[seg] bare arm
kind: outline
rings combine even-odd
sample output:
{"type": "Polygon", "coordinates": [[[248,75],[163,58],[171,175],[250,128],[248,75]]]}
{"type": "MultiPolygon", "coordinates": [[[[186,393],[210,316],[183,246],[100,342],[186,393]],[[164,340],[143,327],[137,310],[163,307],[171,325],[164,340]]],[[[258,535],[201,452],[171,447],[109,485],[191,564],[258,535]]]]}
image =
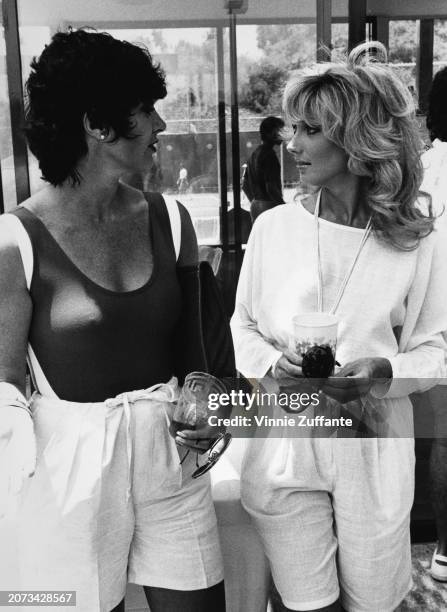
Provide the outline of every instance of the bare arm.
{"type": "Polygon", "coordinates": [[[25,396],[26,351],[32,308],[31,299],[27,290],[25,276],[19,249],[4,219],[0,216],[0,383],[9,383],[9,385],[1,385],[0,402],[0,444],[6,442],[8,449],[8,460],[2,463],[2,470],[6,485],[6,494],[0,502],[0,517],[9,506],[8,496],[18,494],[26,479],[34,474],[36,463],[36,445],[33,422],[29,415],[24,397],[16,396],[11,397],[11,384],[25,396]]]}
{"type": "MultiPolygon", "coordinates": [[[[181,236],[181,247],[178,262],[178,266],[189,266],[198,263],[198,246],[195,231],[188,211],[183,205],[179,205],[182,231],[181,236]]],[[[178,431],[175,440],[178,445],[195,451],[201,453],[206,451],[209,447],[212,439],[216,437],[221,429],[206,424],[197,429],[191,430],[178,431]]]]}
{"type": "Polygon", "coordinates": [[[25,395],[26,351],[32,308],[31,299],[28,292],[20,252],[13,238],[7,233],[0,217],[0,381],[12,383],[25,395]]]}

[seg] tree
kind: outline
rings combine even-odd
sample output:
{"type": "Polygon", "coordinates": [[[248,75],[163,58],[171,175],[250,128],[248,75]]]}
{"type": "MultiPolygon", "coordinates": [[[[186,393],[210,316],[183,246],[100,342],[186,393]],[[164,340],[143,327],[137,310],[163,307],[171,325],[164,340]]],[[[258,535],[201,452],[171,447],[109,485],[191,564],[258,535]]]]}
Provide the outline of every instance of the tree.
{"type": "Polygon", "coordinates": [[[255,64],[251,63],[245,58],[239,58],[239,64],[245,59],[245,70],[239,69],[239,80],[241,84],[239,101],[241,107],[259,114],[280,114],[282,93],[289,72],[315,61],[316,39],[316,28],[314,24],[293,24],[289,25],[261,25],[257,27],[257,46],[263,53],[263,57],[255,64]]]}
{"type": "Polygon", "coordinates": [[[434,61],[441,61],[447,64],[447,20],[436,20],[434,28],[434,61]]]}
{"type": "Polygon", "coordinates": [[[144,31],[146,32],[138,36],[132,41],[135,44],[142,44],[148,48],[151,54],[162,53],[167,52],[167,44],[163,36],[163,31],[156,29],[144,31]]]}
{"type": "Polygon", "coordinates": [[[316,28],[315,24],[293,24],[289,25],[261,25],[257,27],[257,42],[258,46],[264,53],[265,57],[271,65],[280,67],[285,70],[291,70],[299,68],[315,61],[316,43],[316,28]]]}
{"type": "Polygon", "coordinates": [[[241,106],[257,113],[277,113],[281,107],[281,102],[282,92],[287,76],[287,71],[277,66],[261,62],[256,64],[249,70],[248,77],[248,81],[242,86],[239,101],[241,106]]]}
{"type": "Polygon", "coordinates": [[[416,61],[416,52],[418,43],[417,38],[417,23],[413,20],[410,21],[391,21],[389,31],[390,46],[389,47],[389,58],[390,62],[399,63],[408,63],[416,61]]]}

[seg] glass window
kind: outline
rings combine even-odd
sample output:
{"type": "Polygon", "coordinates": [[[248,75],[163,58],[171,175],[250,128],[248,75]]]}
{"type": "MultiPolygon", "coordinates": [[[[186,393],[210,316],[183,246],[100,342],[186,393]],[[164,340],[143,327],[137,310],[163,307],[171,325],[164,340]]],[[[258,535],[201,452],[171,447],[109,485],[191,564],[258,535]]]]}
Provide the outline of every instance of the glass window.
{"type": "Polygon", "coordinates": [[[434,20],[434,37],[433,60],[433,72],[434,74],[443,68],[447,66],[447,20],[434,20]]]}
{"type": "Polygon", "coordinates": [[[180,28],[157,30],[106,30],[114,36],[135,43],[142,43],[146,45],[156,60],[160,62],[166,73],[168,94],[165,99],[157,102],[156,108],[168,126],[166,131],[159,135],[158,149],[152,166],[143,177],[132,177],[137,186],[148,191],[159,191],[180,201],[190,212],[198,239],[200,244],[218,244],[220,240],[220,199],[218,191],[216,67],[215,49],[216,45],[216,28],[180,28]]]}
{"type": "Polygon", "coordinates": [[[418,38],[417,20],[392,20],[389,25],[389,61],[392,66],[409,86],[410,90],[416,94],[416,56],[419,43],[418,38]]]}
{"type": "MultiPolygon", "coordinates": [[[[215,28],[167,28],[163,29],[104,29],[115,37],[134,43],[145,44],[156,60],[160,62],[166,73],[167,79],[168,96],[157,103],[157,109],[167,124],[166,132],[160,134],[158,148],[153,164],[143,176],[128,177],[129,181],[145,190],[160,191],[181,201],[188,209],[192,217],[200,244],[218,244],[220,240],[220,200],[218,189],[217,144],[216,62],[215,55],[215,28]]],[[[24,84],[29,74],[31,58],[39,55],[52,36],[50,28],[43,26],[20,27],[23,80],[24,84]]],[[[31,193],[43,186],[36,158],[29,154],[31,193]]]]}
{"type": "MultiPolygon", "coordinates": [[[[316,53],[316,24],[264,25],[239,25],[237,31],[238,55],[240,151],[241,173],[254,149],[260,144],[259,125],[266,116],[282,116],[282,94],[285,84],[292,73],[296,70],[315,63],[316,53]]],[[[285,142],[278,149],[277,154],[280,160],[283,195],[286,202],[292,200],[298,188],[298,174],[295,162],[287,151],[285,142]]],[[[241,203],[244,208],[249,209],[250,204],[243,193],[241,203]]]]}
{"type": "MultiPolygon", "coordinates": [[[[20,43],[22,67],[22,78],[24,87],[31,70],[30,64],[33,58],[40,55],[46,44],[50,43],[51,35],[51,31],[49,27],[43,26],[22,26],[19,28],[20,38],[20,43]]],[[[41,174],[38,165],[37,159],[28,150],[28,160],[30,187],[30,192],[33,193],[44,187],[45,183],[41,178],[41,174]]]]}
{"type": "Polygon", "coordinates": [[[332,23],[331,27],[332,49],[332,60],[340,59],[345,57],[348,49],[349,29],[348,23],[332,23]]]}
{"type": "Polygon", "coordinates": [[[3,198],[5,211],[13,209],[17,204],[16,188],[12,144],[11,124],[8,86],[6,66],[6,50],[4,36],[4,30],[1,26],[0,47],[0,154],[1,174],[3,190],[3,198]]]}

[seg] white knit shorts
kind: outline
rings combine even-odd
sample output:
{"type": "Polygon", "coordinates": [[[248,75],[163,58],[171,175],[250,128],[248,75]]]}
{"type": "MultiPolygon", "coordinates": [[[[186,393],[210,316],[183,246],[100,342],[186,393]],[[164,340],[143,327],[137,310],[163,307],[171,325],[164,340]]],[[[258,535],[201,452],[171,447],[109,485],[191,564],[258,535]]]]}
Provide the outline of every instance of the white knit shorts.
{"type": "MultiPolygon", "coordinates": [[[[224,579],[217,528],[208,474],[195,480],[190,477],[195,468],[195,454],[191,453],[181,467],[179,451],[168,430],[176,387],[174,380],[151,390],[127,393],[101,403],[75,403],[35,396],[32,401],[38,453],[36,474],[28,480],[21,498],[15,526],[21,589],[76,590],[77,612],[109,612],[124,596],[127,582],[179,590],[194,590],[210,587],[224,579]]],[[[8,562],[8,551],[1,550],[2,562],[8,562]]],[[[1,589],[10,589],[12,585],[3,585],[0,577],[1,589]]]]}
{"type": "Polygon", "coordinates": [[[414,439],[296,438],[253,439],[242,466],[242,503],[251,516],[263,542],[270,563],[274,581],[285,606],[293,610],[312,610],[329,605],[340,597],[344,608],[350,612],[392,612],[405,596],[411,585],[410,513],[414,492],[414,439]]]}

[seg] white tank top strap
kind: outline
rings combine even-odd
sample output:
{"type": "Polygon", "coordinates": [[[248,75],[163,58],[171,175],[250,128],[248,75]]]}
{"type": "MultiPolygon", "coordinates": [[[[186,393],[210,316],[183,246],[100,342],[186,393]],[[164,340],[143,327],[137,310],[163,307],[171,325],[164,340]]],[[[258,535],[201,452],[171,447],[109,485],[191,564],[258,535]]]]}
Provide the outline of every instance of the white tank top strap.
{"type": "Polygon", "coordinates": [[[181,220],[179,208],[178,204],[175,198],[164,197],[170,220],[171,230],[174,246],[176,256],[176,260],[178,260],[180,252],[181,244],[181,220]]]}
{"type": "Polygon", "coordinates": [[[27,355],[27,363],[34,386],[40,395],[57,399],[58,397],[51,387],[44,373],[30,344],[28,342],[27,355]]]}
{"type": "MultiPolygon", "coordinates": [[[[28,291],[30,290],[33,273],[34,263],[33,250],[30,238],[25,228],[19,218],[11,214],[3,214],[3,221],[7,226],[11,234],[15,238],[21,257],[28,291]]],[[[51,387],[42,369],[30,344],[28,342],[27,355],[27,363],[34,386],[41,395],[48,397],[57,398],[57,396],[51,387]]]]}

